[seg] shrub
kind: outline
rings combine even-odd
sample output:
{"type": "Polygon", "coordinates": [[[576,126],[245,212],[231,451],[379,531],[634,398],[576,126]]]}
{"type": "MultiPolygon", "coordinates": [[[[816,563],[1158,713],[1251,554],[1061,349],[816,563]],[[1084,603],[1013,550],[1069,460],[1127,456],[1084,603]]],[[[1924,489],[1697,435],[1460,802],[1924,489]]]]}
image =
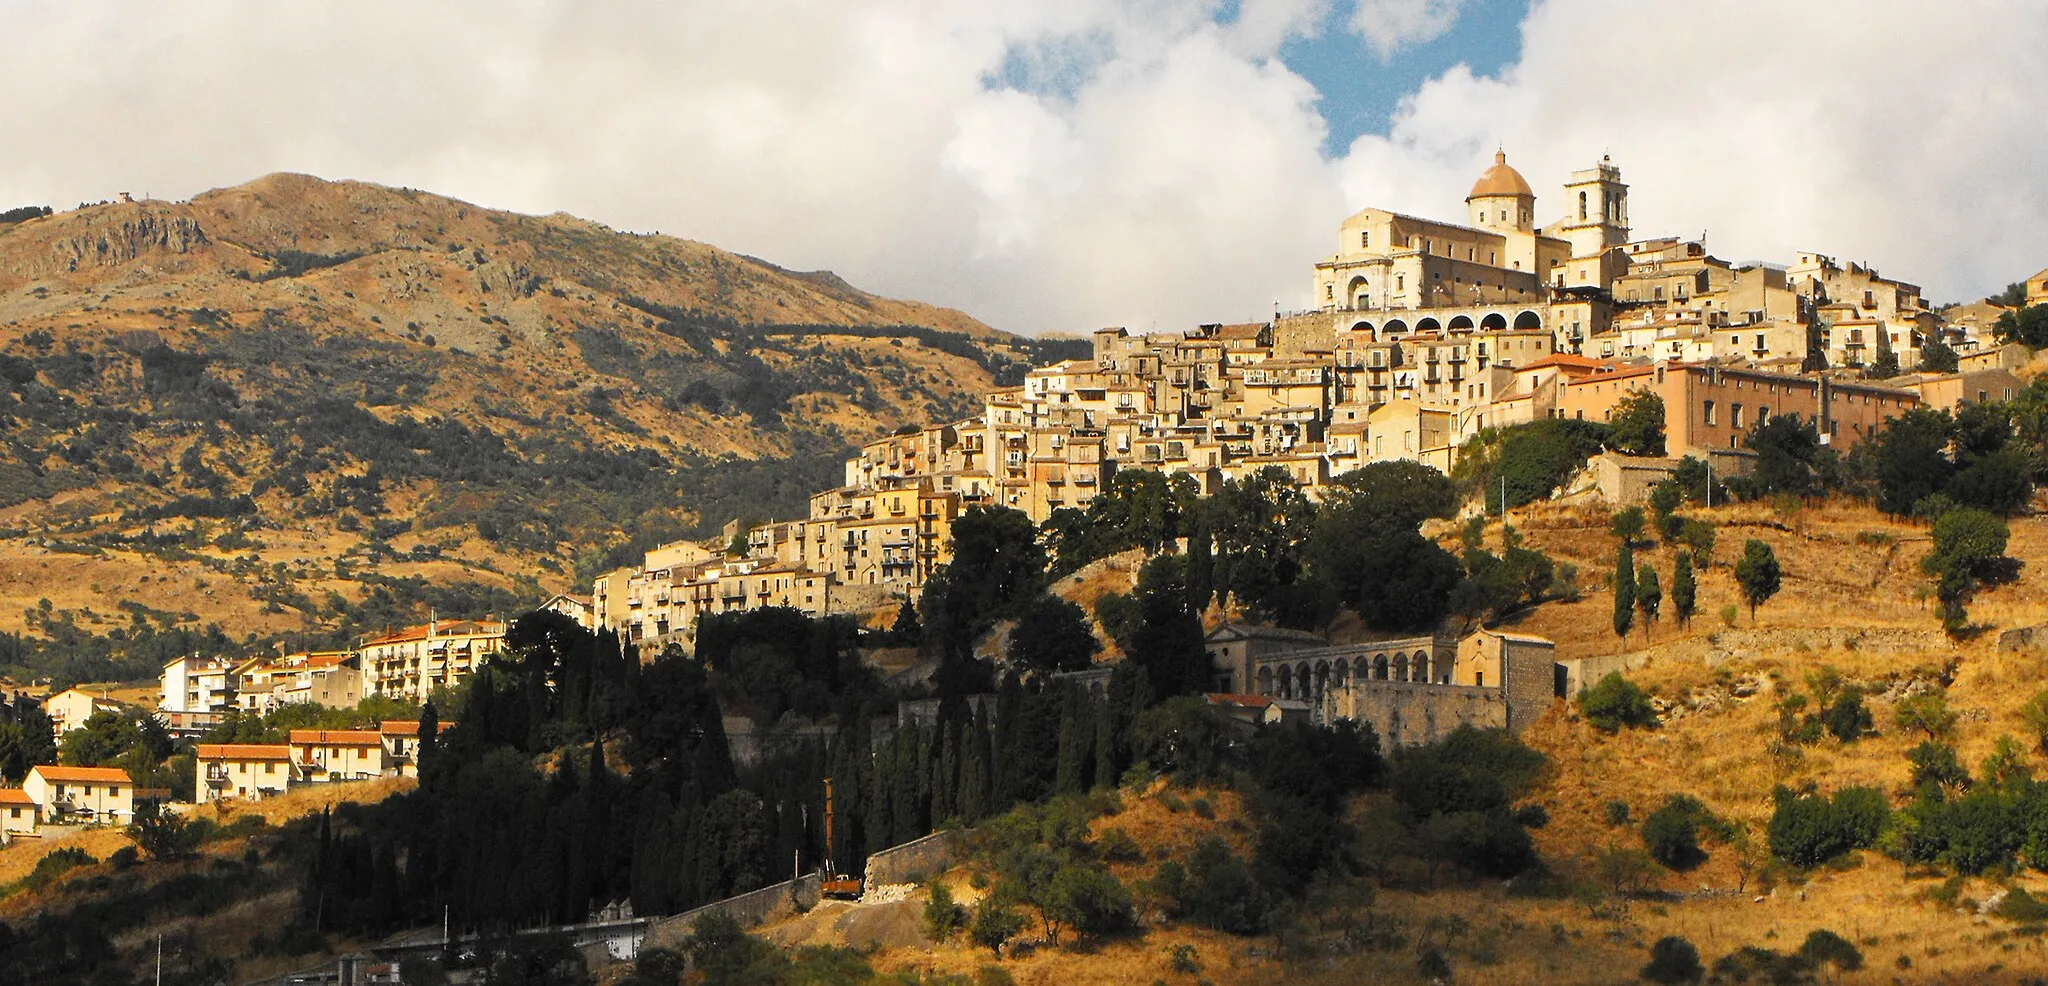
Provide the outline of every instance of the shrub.
{"type": "Polygon", "coordinates": [[[1835,933],[1825,929],[1816,929],[1808,934],[1801,946],[1799,954],[1817,965],[1822,964],[1833,965],[1839,972],[1853,972],[1863,968],[1863,955],[1854,944],[1835,933]]]}
{"type": "Polygon", "coordinates": [[[931,885],[929,898],[925,905],[923,914],[927,936],[935,942],[943,943],[949,941],[967,925],[967,913],[955,900],[950,890],[942,880],[934,880],[931,885]]]}
{"type": "Polygon", "coordinates": [[[1650,961],[1639,971],[1642,979],[1667,986],[1679,986],[1701,982],[1705,974],[1697,948],[1683,937],[1668,936],[1658,940],[1651,948],[1650,961]]]}
{"type": "Polygon", "coordinates": [[[1691,869],[1705,860],[1706,855],[1699,847],[1699,836],[1703,821],[1711,819],[1712,815],[1701,802],[1687,795],[1678,794],[1669,796],[1662,806],[1646,818],[1640,832],[1646,849],[1654,859],[1668,867],[1679,870],[1691,869]]]}
{"type": "Polygon", "coordinates": [[[1656,718],[1647,694],[1640,688],[1627,680],[1618,672],[1610,672],[1578,697],[1581,711],[1591,725],[1604,732],[1613,733],[1626,726],[1649,728],[1655,724],[1656,718]]]}
{"type": "Polygon", "coordinates": [[[1875,725],[1873,718],[1863,701],[1860,689],[1852,687],[1843,690],[1822,716],[1827,731],[1843,742],[1854,742],[1875,725]]]}
{"type": "Polygon", "coordinates": [[[1254,878],[1249,866],[1219,838],[1213,836],[1200,841],[1189,856],[1185,869],[1175,860],[1162,863],[1149,888],[1166,900],[1168,911],[1177,918],[1194,921],[1227,933],[1245,935],[1262,933],[1266,925],[1267,894],[1254,878]]]}
{"type": "Polygon", "coordinates": [[[1003,945],[1024,927],[1024,918],[997,895],[992,893],[984,897],[976,906],[969,929],[970,936],[975,944],[989,948],[999,956],[1003,945]]]}
{"type": "Polygon", "coordinates": [[[1839,790],[1832,798],[1821,794],[1798,795],[1780,787],[1774,795],[1776,809],[1767,831],[1772,853],[1799,867],[1813,867],[1850,851],[1873,844],[1889,819],[1889,809],[1882,794],[1869,787],[1852,787],[1839,790]]]}
{"type": "Polygon", "coordinates": [[[29,890],[39,890],[46,886],[64,873],[74,868],[91,865],[99,861],[83,849],[76,847],[66,847],[51,851],[40,859],[23,883],[29,890]]]}
{"type": "Polygon", "coordinates": [[[1924,732],[1928,740],[1941,739],[1951,731],[1958,717],[1947,705],[1945,698],[1938,691],[1902,698],[1895,706],[1895,721],[1900,728],[1924,732]]]}
{"type": "Polygon", "coordinates": [[[1628,824],[1631,819],[1631,809],[1626,801],[1617,799],[1608,801],[1605,805],[1605,815],[1608,826],[1613,827],[1628,824]]]}

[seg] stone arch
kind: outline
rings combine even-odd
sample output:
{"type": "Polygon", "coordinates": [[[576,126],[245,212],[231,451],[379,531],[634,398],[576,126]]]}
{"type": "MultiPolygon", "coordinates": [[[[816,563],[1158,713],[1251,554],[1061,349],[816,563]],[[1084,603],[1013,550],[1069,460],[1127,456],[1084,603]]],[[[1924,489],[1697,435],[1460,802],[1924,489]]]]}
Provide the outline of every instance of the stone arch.
{"type": "Polygon", "coordinates": [[[1426,316],[1417,322],[1415,327],[1417,332],[1434,333],[1443,331],[1441,321],[1432,316],[1426,316]]]}
{"type": "Polygon", "coordinates": [[[1371,321],[1361,320],[1351,325],[1351,331],[1355,333],[1360,332],[1370,334],[1375,331],[1375,326],[1371,321]]]}
{"type": "Polygon", "coordinates": [[[1480,325],[1483,330],[1496,331],[1505,330],[1508,326],[1507,320],[1500,312],[1492,312],[1482,318],[1480,325]]]}
{"type": "Polygon", "coordinates": [[[1474,328],[1474,321],[1468,316],[1463,314],[1452,317],[1448,323],[1448,329],[1455,331],[1464,330],[1468,331],[1474,328]]]}
{"type": "Polygon", "coordinates": [[[1273,695],[1273,677],[1271,668],[1267,666],[1260,666],[1257,672],[1257,693],[1261,695],[1273,695]]]}
{"type": "Polygon", "coordinates": [[[1296,699],[1307,699],[1313,696],[1313,683],[1311,667],[1307,662],[1303,662],[1296,667],[1297,687],[1296,699]]]}
{"type": "Polygon", "coordinates": [[[1347,287],[1346,300],[1349,306],[1355,308],[1369,307],[1365,302],[1364,297],[1369,286],[1369,281],[1364,275],[1351,277],[1347,287]]]}
{"type": "Polygon", "coordinates": [[[1405,654],[1396,653],[1392,663],[1392,681],[1409,681],[1410,668],[1409,657],[1405,654]]]}
{"type": "Polygon", "coordinates": [[[1414,672],[1413,681],[1426,682],[1430,680],[1429,672],[1429,658],[1427,652],[1418,650],[1414,655],[1412,667],[1414,672]]]}
{"type": "Polygon", "coordinates": [[[1372,678],[1376,680],[1387,680],[1389,669],[1389,661],[1386,655],[1380,654],[1373,657],[1372,670],[1372,678]]]}
{"type": "Polygon", "coordinates": [[[1104,686],[1100,680],[1091,680],[1088,685],[1088,690],[1091,697],[1098,699],[1102,698],[1104,691],[1104,686]]]}
{"type": "Polygon", "coordinates": [[[1396,318],[1387,320],[1383,325],[1383,332],[1388,338],[1406,334],[1409,330],[1408,324],[1402,319],[1396,318]]]}
{"type": "Polygon", "coordinates": [[[1314,695],[1319,696],[1323,694],[1332,686],[1331,675],[1331,666],[1327,660],[1317,662],[1315,670],[1315,686],[1314,695]]]}
{"type": "Polygon", "coordinates": [[[1543,328],[1541,316],[1533,310],[1524,310],[1516,316],[1513,325],[1516,330],[1531,330],[1543,328]]]}

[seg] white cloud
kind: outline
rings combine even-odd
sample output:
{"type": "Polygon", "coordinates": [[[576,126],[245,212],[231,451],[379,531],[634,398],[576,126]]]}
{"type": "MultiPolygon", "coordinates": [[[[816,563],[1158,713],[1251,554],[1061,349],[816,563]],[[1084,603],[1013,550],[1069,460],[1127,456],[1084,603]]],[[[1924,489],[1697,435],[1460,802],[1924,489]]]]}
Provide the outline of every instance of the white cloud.
{"type": "Polygon", "coordinates": [[[2036,124],[2048,86],[2048,6],[1962,3],[1933,18],[1917,5],[1741,2],[1701,9],[1615,0],[1539,2],[1525,23],[1523,59],[1494,79],[1454,70],[1422,86],[1402,108],[1388,135],[1357,140],[1343,162],[1345,197],[1454,217],[1472,178],[1498,143],[1537,190],[1539,220],[1562,216],[1562,181],[1609,153],[1631,186],[1631,217],[1638,235],[1709,235],[1709,250],[1728,259],[1784,260],[1804,248],[1877,264],[1886,275],[1919,282],[1939,301],[1977,298],[2048,263],[2048,131],[2036,124]]]}
{"type": "Polygon", "coordinates": [[[1985,292],[2048,262],[2048,131],[2035,124],[2048,83],[2048,8],[1962,3],[1931,19],[1913,4],[1738,4],[1713,9],[1607,0],[1540,3],[1528,18],[1522,61],[1492,79],[1457,68],[1417,89],[1384,137],[1362,139],[1331,161],[1314,90],[1274,57],[1283,41],[1314,30],[1329,9],[1378,11],[1377,29],[1415,42],[1454,4],[1381,0],[1242,0],[1228,25],[1213,22],[1222,1],[772,0],[566,7],[534,0],[419,5],[401,0],[284,4],[221,0],[172,5],[135,3],[10,5],[0,90],[10,94],[7,155],[0,155],[0,206],[102,199],[121,189],[177,198],[279,169],[408,185],[527,212],[569,211],[629,229],[662,229],[798,267],[830,267],[867,289],[958,306],[1006,329],[1080,331],[1102,324],[1179,327],[1308,303],[1308,264],[1332,248],[1337,220],[1368,202],[1456,219],[1467,186],[1498,142],[1553,207],[1564,175],[1610,151],[1630,182],[1641,233],[1710,231],[1717,254],[1778,259],[1803,246],[1872,261],[1947,298],[1985,292]]]}
{"type": "Polygon", "coordinates": [[[1402,47],[1431,41],[1443,36],[1456,22],[1464,0],[1358,0],[1350,23],[1353,30],[1368,43],[1384,61],[1402,47]]]}

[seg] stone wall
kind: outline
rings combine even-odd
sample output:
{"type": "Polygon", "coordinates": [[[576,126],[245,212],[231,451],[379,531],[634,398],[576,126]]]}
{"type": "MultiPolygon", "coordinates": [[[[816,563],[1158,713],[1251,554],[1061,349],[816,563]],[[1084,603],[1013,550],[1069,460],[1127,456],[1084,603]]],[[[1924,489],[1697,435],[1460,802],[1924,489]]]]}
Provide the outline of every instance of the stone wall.
{"type": "Polygon", "coordinates": [[[822,875],[813,873],[792,881],[787,881],[710,904],[656,921],[650,926],[640,948],[660,947],[680,950],[682,943],[692,932],[697,918],[718,910],[732,916],[743,929],[755,927],[770,920],[814,907],[821,900],[822,875]]]}
{"type": "Polygon", "coordinates": [[[1730,660],[1751,658],[1764,654],[1802,651],[1814,655],[1813,664],[1823,663],[1822,652],[1830,650],[1855,651],[1942,663],[1953,659],[1956,652],[1953,643],[1938,629],[1832,627],[1795,629],[1729,630],[1623,653],[1562,660],[1564,696],[1573,697],[1611,671],[1631,672],[1657,662],[1682,661],[1717,666],[1730,660]]]}
{"type": "Polygon", "coordinates": [[[951,830],[934,833],[872,855],[867,860],[864,877],[866,888],[912,882],[914,877],[928,878],[950,866],[961,848],[963,833],[951,830]]]}
{"type": "Polygon", "coordinates": [[[1509,724],[1508,701],[1502,690],[1488,687],[1367,680],[1331,692],[1328,704],[1328,716],[1370,723],[1386,748],[1427,744],[1445,736],[1463,724],[1479,728],[1506,728],[1509,724]]]}

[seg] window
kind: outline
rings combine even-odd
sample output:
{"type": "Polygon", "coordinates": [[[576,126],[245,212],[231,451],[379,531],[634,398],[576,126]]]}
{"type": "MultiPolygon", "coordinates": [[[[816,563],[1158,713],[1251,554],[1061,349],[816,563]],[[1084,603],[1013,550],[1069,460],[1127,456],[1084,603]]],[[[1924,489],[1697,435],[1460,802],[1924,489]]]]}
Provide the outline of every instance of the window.
{"type": "Polygon", "coordinates": [[[1703,419],[1705,424],[1711,426],[1716,424],[1715,402],[1711,400],[1707,400],[1703,402],[1703,419]]]}
{"type": "Polygon", "coordinates": [[[1578,196],[1578,218],[1582,221],[1588,219],[1588,196],[1586,192],[1581,191],[1578,196]]]}
{"type": "Polygon", "coordinates": [[[1360,248],[1368,248],[1370,243],[1370,236],[1369,231],[1361,231],[1360,236],[1360,248]]]}
{"type": "Polygon", "coordinates": [[[1738,429],[1743,427],[1743,405],[1739,403],[1732,403],[1730,407],[1731,426],[1738,429]]]}

